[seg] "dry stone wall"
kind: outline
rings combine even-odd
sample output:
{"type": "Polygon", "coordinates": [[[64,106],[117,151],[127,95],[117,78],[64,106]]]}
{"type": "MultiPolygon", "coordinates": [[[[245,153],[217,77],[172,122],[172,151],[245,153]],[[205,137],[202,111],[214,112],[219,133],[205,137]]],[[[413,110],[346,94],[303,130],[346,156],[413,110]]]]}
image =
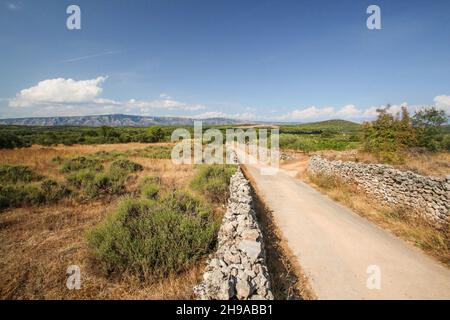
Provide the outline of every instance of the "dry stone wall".
{"type": "Polygon", "coordinates": [[[447,225],[449,223],[450,209],[450,176],[444,177],[428,177],[419,175],[409,171],[400,171],[388,165],[378,164],[369,164],[346,161],[330,161],[319,156],[315,156],[310,159],[308,170],[309,172],[315,174],[322,174],[326,176],[336,176],[346,181],[356,182],[365,192],[387,204],[393,206],[404,206],[412,208],[412,212],[422,214],[425,218],[439,226],[447,225]]]}
{"type": "Polygon", "coordinates": [[[230,196],[227,207],[218,236],[218,247],[216,252],[209,257],[202,282],[194,288],[194,293],[197,299],[208,300],[248,299],[252,300],[273,299],[266,261],[262,234],[255,217],[255,212],[252,205],[251,186],[239,168],[230,181],[230,196]]]}

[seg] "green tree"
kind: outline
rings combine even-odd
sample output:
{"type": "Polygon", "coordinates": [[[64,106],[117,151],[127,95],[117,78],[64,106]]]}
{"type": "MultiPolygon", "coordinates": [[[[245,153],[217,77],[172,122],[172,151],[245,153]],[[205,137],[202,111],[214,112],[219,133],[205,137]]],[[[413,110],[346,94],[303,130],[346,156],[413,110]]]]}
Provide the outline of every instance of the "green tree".
{"type": "Polygon", "coordinates": [[[164,133],[163,129],[159,126],[153,126],[149,128],[148,127],[146,134],[147,132],[147,137],[146,142],[158,142],[163,140],[164,138],[164,133]]]}
{"type": "Polygon", "coordinates": [[[434,107],[424,108],[416,112],[413,118],[412,123],[416,130],[417,134],[417,142],[418,146],[423,147],[431,151],[437,151],[441,149],[443,145],[442,125],[448,122],[448,117],[445,112],[434,107]]]}
{"type": "Polygon", "coordinates": [[[378,115],[376,120],[371,122],[367,122],[363,124],[363,135],[362,140],[364,150],[371,152],[377,156],[380,160],[393,163],[398,163],[402,162],[403,156],[407,149],[415,144],[415,131],[412,125],[410,117],[406,107],[402,107],[401,113],[394,115],[388,111],[392,107],[388,104],[387,107],[378,109],[377,110],[378,115]]]}

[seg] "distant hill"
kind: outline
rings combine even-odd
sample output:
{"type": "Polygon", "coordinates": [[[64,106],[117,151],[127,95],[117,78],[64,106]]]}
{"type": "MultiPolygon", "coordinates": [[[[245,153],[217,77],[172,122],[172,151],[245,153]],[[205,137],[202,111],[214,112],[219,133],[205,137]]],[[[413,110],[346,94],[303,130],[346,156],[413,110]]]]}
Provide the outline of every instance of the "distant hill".
{"type": "Polygon", "coordinates": [[[317,122],[308,123],[292,125],[282,126],[282,128],[294,130],[305,131],[321,131],[326,130],[338,132],[352,132],[360,130],[361,125],[357,123],[351,121],[336,119],[334,120],[329,120],[317,122]]]}
{"type": "MultiPolygon", "coordinates": [[[[157,117],[119,114],[112,114],[110,115],[76,116],[60,117],[42,117],[22,118],[0,119],[0,125],[15,125],[38,126],[116,126],[125,126],[136,127],[156,125],[184,125],[188,126],[193,124],[196,119],[192,118],[178,117],[157,117]]],[[[244,122],[238,120],[225,118],[210,118],[206,119],[202,119],[203,124],[210,125],[239,124],[244,122]]]]}

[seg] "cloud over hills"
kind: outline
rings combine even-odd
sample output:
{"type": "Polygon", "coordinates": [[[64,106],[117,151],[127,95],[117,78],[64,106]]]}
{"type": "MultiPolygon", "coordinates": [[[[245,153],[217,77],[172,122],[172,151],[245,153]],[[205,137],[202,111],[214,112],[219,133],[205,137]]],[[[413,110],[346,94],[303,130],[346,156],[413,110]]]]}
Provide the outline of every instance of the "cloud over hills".
{"type": "MultiPolygon", "coordinates": [[[[123,113],[142,115],[155,115],[156,111],[175,112],[174,116],[187,116],[199,119],[214,118],[219,117],[244,120],[275,121],[311,121],[337,118],[356,121],[368,120],[375,117],[377,109],[384,106],[373,106],[365,108],[359,108],[353,104],[348,104],[341,107],[327,106],[322,107],[312,106],[294,109],[283,114],[274,112],[270,115],[258,114],[256,108],[248,108],[235,112],[215,110],[204,104],[182,102],[164,93],[160,94],[159,97],[149,100],[140,100],[132,98],[121,101],[102,97],[104,83],[108,80],[108,76],[99,76],[93,79],[81,80],[58,78],[44,80],[31,87],[20,90],[13,99],[9,99],[10,110],[16,110],[20,114],[20,110],[27,110],[26,114],[36,116],[64,116],[73,115],[78,116],[85,115],[123,113]],[[206,110],[200,114],[200,110],[206,110]]],[[[450,95],[438,95],[433,100],[435,106],[450,113],[450,95]]],[[[404,106],[412,112],[422,107],[405,103],[391,105],[389,112],[396,115],[404,106]]]]}

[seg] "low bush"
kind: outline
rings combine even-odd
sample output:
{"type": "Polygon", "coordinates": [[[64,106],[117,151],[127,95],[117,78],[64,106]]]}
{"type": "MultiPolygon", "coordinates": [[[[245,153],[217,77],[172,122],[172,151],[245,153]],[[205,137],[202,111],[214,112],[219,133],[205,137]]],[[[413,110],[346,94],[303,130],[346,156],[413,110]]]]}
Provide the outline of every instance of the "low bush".
{"type": "Polygon", "coordinates": [[[159,184],[160,182],[158,177],[146,177],[140,182],[139,187],[139,189],[143,197],[149,199],[156,199],[158,196],[160,189],[159,184]]]}
{"type": "Polygon", "coordinates": [[[231,176],[236,172],[236,167],[232,165],[201,165],[198,172],[191,182],[191,186],[196,190],[201,192],[210,200],[217,203],[225,203],[228,198],[229,191],[228,189],[229,183],[231,176]]]}
{"type": "Polygon", "coordinates": [[[66,160],[63,164],[61,168],[61,171],[65,173],[86,169],[97,171],[99,171],[103,170],[103,166],[100,160],[96,159],[92,159],[84,156],[79,156],[81,157],[77,157],[70,159],[66,160]]]}
{"type": "Polygon", "coordinates": [[[87,196],[92,198],[104,195],[115,195],[120,194],[124,191],[124,186],[127,176],[125,173],[97,173],[92,180],[88,181],[86,185],[84,190],[87,196]]]}
{"type": "Polygon", "coordinates": [[[94,159],[105,161],[111,161],[119,157],[123,157],[125,154],[121,152],[114,150],[112,151],[99,151],[94,153],[90,155],[89,156],[94,159]]]}
{"type": "Polygon", "coordinates": [[[71,192],[64,186],[59,185],[54,181],[50,180],[46,180],[39,184],[10,184],[0,185],[0,209],[19,207],[27,205],[36,205],[55,202],[68,195],[71,192]]]}
{"type": "Polygon", "coordinates": [[[120,171],[115,171],[107,173],[103,172],[96,172],[89,169],[84,169],[71,174],[66,177],[68,184],[83,190],[84,194],[90,198],[92,198],[104,195],[112,195],[121,194],[123,191],[125,182],[128,175],[124,172],[120,171]]]}
{"type": "Polygon", "coordinates": [[[0,168],[0,182],[4,184],[5,183],[9,183],[40,181],[43,177],[37,174],[29,168],[25,166],[21,166],[1,165],[0,168]]]}
{"type": "Polygon", "coordinates": [[[140,171],[144,170],[143,169],[142,165],[126,159],[121,159],[123,160],[117,160],[112,163],[110,169],[110,171],[120,171],[128,173],[132,173],[140,171]]]}
{"type": "Polygon", "coordinates": [[[149,146],[143,149],[138,149],[132,150],[127,153],[127,155],[132,156],[136,156],[155,159],[170,159],[171,157],[172,146],[161,146],[155,145],[157,146],[149,146]]]}
{"type": "Polygon", "coordinates": [[[358,136],[354,134],[337,134],[327,131],[321,134],[281,134],[279,142],[281,148],[297,150],[304,152],[312,152],[322,150],[336,150],[340,151],[358,147],[359,143],[358,136]]]}
{"type": "Polygon", "coordinates": [[[125,198],[114,213],[108,217],[105,222],[88,232],[87,237],[89,245],[105,272],[123,272],[127,271],[138,276],[143,280],[149,280],[161,277],[184,270],[213,249],[219,222],[214,216],[209,208],[200,201],[185,193],[177,191],[155,200],[125,198]]]}
{"type": "Polygon", "coordinates": [[[6,132],[0,132],[0,149],[12,149],[16,148],[29,147],[30,143],[26,142],[23,138],[15,134],[6,132]]]}
{"type": "Polygon", "coordinates": [[[52,158],[52,162],[60,165],[61,164],[62,164],[64,160],[61,156],[57,155],[59,156],[56,156],[52,158]]]}
{"type": "Polygon", "coordinates": [[[84,169],[76,172],[74,172],[66,176],[66,180],[68,184],[74,187],[79,188],[86,186],[89,182],[94,180],[96,173],[96,172],[89,169],[84,169]]]}
{"type": "Polygon", "coordinates": [[[69,189],[64,185],[60,185],[55,181],[48,179],[42,182],[40,187],[45,197],[45,201],[50,203],[51,202],[55,202],[69,195],[70,193],[70,189],[69,189]]]}
{"type": "Polygon", "coordinates": [[[0,209],[3,209],[11,207],[20,207],[20,206],[33,204],[34,205],[43,203],[45,200],[45,196],[43,192],[38,187],[30,185],[0,185],[0,209]]]}
{"type": "Polygon", "coordinates": [[[123,192],[129,173],[130,173],[142,170],[142,166],[129,160],[117,160],[111,164],[109,172],[99,172],[97,166],[85,169],[81,169],[70,174],[66,178],[68,184],[77,188],[82,189],[84,193],[87,197],[92,198],[108,195],[117,195],[123,192]]]}
{"type": "Polygon", "coordinates": [[[160,190],[159,186],[155,184],[147,184],[149,185],[145,185],[141,190],[141,195],[148,199],[156,199],[160,190]]]}

